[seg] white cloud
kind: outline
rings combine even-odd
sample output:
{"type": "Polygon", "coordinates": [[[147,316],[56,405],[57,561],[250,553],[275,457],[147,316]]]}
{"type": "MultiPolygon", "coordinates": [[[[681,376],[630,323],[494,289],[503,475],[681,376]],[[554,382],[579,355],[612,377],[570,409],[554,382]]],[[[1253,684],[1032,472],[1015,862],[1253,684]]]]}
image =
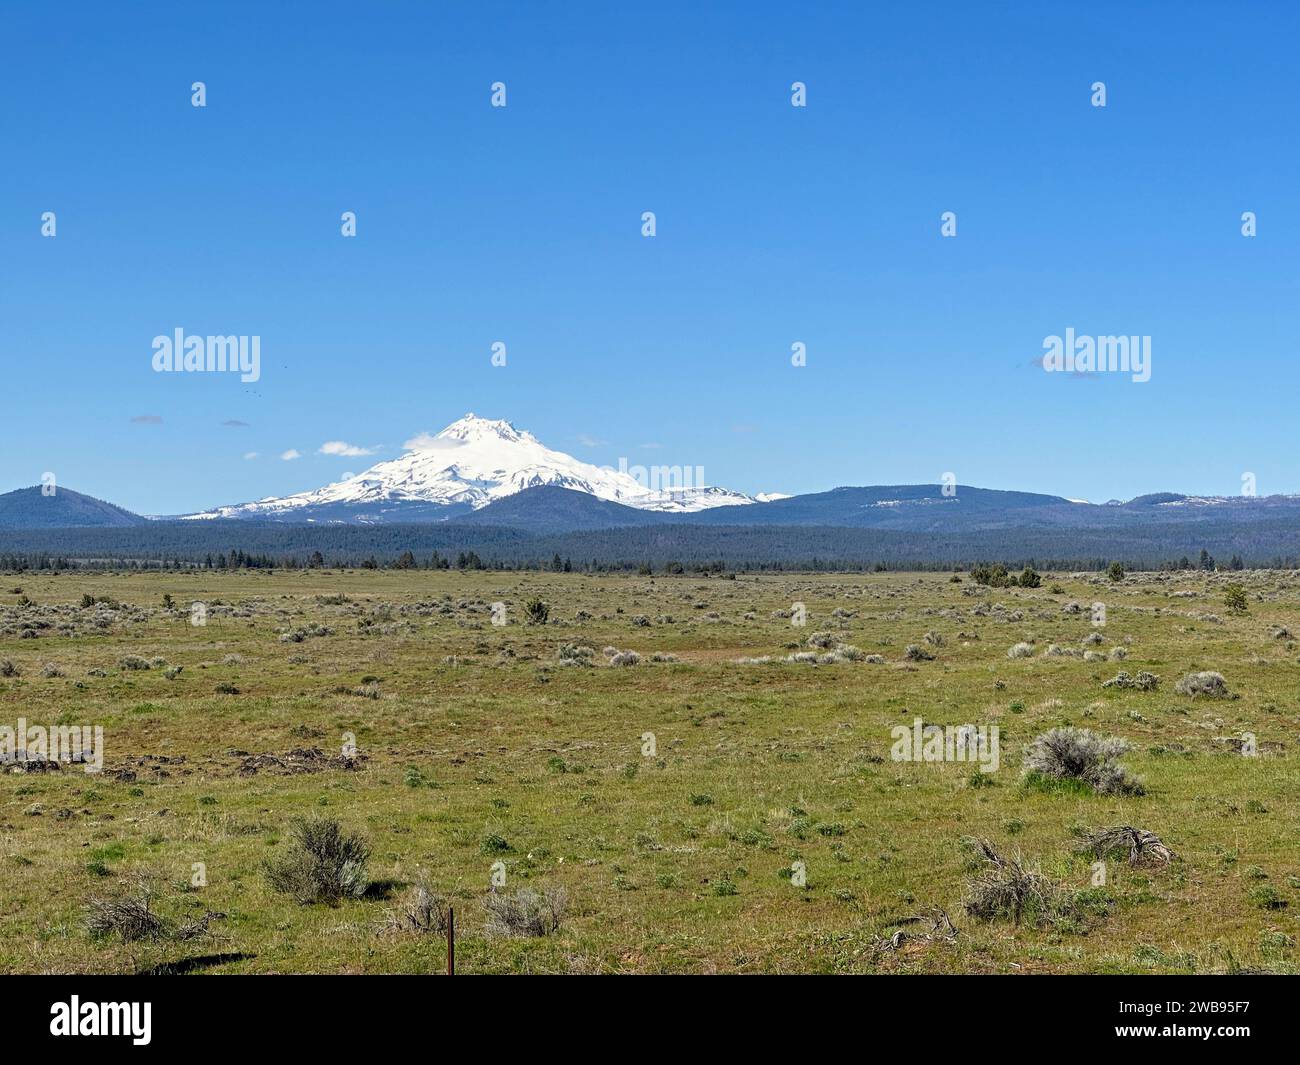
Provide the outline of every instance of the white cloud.
{"type": "Polygon", "coordinates": [[[246,460],[251,460],[255,459],[259,457],[259,453],[255,451],[251,451],[244,454],[243,457],[246,460]]]}
{"type": "Polygon", "coordinates": [[[336,440],[324,442],[318,450],[318,454],[349,457],[371,456],[375,452],[375,448],[365,448],[336,440]]]}
{"type": "Polygon", "coordinates": [[[582,446],[593,448],[605,445],[607,441],[596,438],[588,434],[579,433],[576,438],[582,446]]]}
{"type": "Polygon", "coordinates": [[[288,461],[295,460],[301,457],[301,453],[295,449],[290,449],[283,452],[280,456],[281,460],[288,461]]]}
{"type": "Polygon", "coordinates": [[[403,448],[407,450],[418,450],[422,451],[435,450],[448,450],[464,446],[466,441],[456,438],[443,438],[427,432],[421,432],[404,442],[403,448]]]}

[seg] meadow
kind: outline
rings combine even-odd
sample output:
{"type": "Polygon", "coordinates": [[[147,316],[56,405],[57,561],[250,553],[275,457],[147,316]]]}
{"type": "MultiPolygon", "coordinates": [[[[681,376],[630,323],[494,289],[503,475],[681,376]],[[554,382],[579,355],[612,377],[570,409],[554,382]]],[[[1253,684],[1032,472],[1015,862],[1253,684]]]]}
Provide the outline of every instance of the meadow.
{"type": "Polygon", "coordinates": [[[0,972],[439,973],[445,965],[444,937],[402,921],[418,882],[455,906],[460,973],[1142,973],[1295,972],[1300,896],[1300,775],[1294,770],[1300,700],[1300,572],[1044,574],[1040,588],[989,588],[944,574],[624,575],[422,570],[198,572],[28,572],[0,577],[0,724],[102,725],[104,768],[0,766],[0,972]],[[308,905],[274,889],[265,869],[291,844],[293,818],[333,817],[368,843],[364,893],[308,905]],[[1037,735],[1071,725],[1130,742],[1121,764],[1143,782],[1141,793],[1102,794],[1085,785],[1024,777],[1023,755],[1037,735]],[[1069,900],[1068,915],[1038,922],[972,913],[968,903],[978,869],[967,838],[982,838],[1069,900]],[[1000,767],[988,774],[968,763],[895,761],[891,729],[924,723],[999,727],[1000,767]],[[185,934],[135,940],[88,929],[88,907],[151,883],[154,909],[185,934]],[[484,898],[527,889],[567,896],[557,927],[540,936],[491,929],[484,898]],[[1153,832],[1174,855],[1167,864],[1106,860],[1103,884],[1081,839],[1111,825],[1153,832]],[[1196,670],[1221,672],[1231,697],[1180,694],[1176,682],[1196,670]],[[1121,672],[1159,676],[1155,688],[1102,686],[1121,672]],[[1230,583],[1245,587],[1245,605],[1224,605],[1230,583]]]}

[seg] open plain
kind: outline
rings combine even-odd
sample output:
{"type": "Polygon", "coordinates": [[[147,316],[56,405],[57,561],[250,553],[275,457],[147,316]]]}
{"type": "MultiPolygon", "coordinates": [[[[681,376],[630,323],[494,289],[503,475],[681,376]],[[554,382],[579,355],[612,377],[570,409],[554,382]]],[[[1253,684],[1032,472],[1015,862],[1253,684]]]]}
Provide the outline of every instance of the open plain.
{"type": "Polygon", "coordinates": [[[445,939],[405,919],[417,882],[456,908],[458,972],[1295,972],[1300,898],[1300,647],[1300,572],[1043,574],[1040,588],[991,588],[937,573],[632,576],[578,573],[316,570],[8,574],[0,587],[0,725],[102,725],[103,770],[10,763],[0,770],[0,972],[440,972],[445,939]],[[367,841],[366,891],[333,904],[306,904],[272,888],[265,869],[288,844],[293,817],[331,817],[367,841]],[[1138,795],[1024,776],[1023,755],[1034,738],[1058,726],[1079,726],[1132,745],[1120,762],[1143,784],[1138,795]],[[974,912],[972,836],[1044,879],[1067,905],[1038,921],[974,912]],[[987,774],[969,762],[896,761],[891,729],[925,725],[998,727],[1000,766],[987,774]],[[88,907],[147,881],[153,910],[187,934],[136,939],[89,930],[88,907]],[[485,897],[525,889],[563,898],[557,926],[535,936],[489,928],[485,897]],[[1102,862],[1079,847],[1088,832],[1120,825],[1154,833],[1174,857],[1166,863],[1102,862]],[[1180,694],[1178,679],[1203,670],[1222,674],[1228,692],[1180,694]],[[1158,676],[1155,686],[1102,686],[1121,673],[1158,676]],[[1245,587],[1245,609],[1224,606],[1231,583],[1245,587]]]}

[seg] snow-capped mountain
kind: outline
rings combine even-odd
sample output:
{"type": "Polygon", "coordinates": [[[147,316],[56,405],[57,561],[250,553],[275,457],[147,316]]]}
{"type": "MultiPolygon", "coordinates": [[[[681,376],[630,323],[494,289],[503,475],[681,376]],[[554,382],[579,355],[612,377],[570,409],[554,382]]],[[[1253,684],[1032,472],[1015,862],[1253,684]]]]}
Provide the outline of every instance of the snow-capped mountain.
{"type": "Polygon", "coordinates": [[[689,484],[695,467],[671,467],[669,475],[654,476],[665,467],[615,469],[596,466],[544,446],[530,433],[518,429],[507,421],[485,419],[469,413],[434,436],[423,435],[407,443],[408,450],[361,473],[312,491],[219,508],[185,516],[190,519],[236,518],[301,521],[324,520],[400,520],[399,513],[419,510],[426,520],[433,508],[445,508],[447,517],[482,508],[495,501],[535,486],[557,486],[639,509],[671,513],[691,513],[717,507],[753,504],[758,499],[721,488],[689,484]],[[661,480],[675,487],[658,487],[661,480]]]}

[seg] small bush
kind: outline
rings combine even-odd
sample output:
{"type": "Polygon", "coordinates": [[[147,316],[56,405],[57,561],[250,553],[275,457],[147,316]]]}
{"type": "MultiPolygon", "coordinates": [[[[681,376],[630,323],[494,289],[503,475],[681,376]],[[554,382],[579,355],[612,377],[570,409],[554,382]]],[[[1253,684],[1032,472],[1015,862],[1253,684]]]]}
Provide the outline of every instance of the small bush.
{"type": "Polygon", "coordinates": [[[1060,886],[1036,870],[1025,869],[1020,858],[1012,859],[1001,855],[987,839],[970,839],[964,842],[974,851],[976,862],[974,874],[966,883],[963,907],[969,915],[980,920],[1011,919],[1017,927],[1023,920],[1035,928],[1055,923],[1068,909],[1065,895],[1060,886]]]}
{"type": "Polygon", "coordinates": [[[481,841],[480,846],[480,852],[484,854],[496,854],[508,852],[511,848],[505,837],[495,833],[487,834],[481,841]]]}
{"type": "Polygon", "coordinates": [[[449,922],[449,906],[446,897],[433,891],[425,878],[421,877],[401,904],[389,914],[385,930],[392,932],[406,932],[420,934],[446,934],[449,922]]]}
{"type": "Polygon", "coordinates": [[[369,855],[368,846],[359,835],[345,833],[338,821],[332,818],[298,818],[292,824],[293,841],[287,853],[275,860],[266,862],[264,869],[269,884],[275,891],[290,895],[303,904],[322,902],[333,903],[344,898],[361,896],[367,888],[366,865],[369,855]]]}
{"type": "Polygon", "coordinates": [[[1176,682],[1175,691],[1179,694],[1193,697],[1226,698],[1232,697],[1224,678],[1220,673],[1209,671],[1189,673],[1176,682]]]}
{"type": "Polygon", "coordinates": [[[11,678],[21,676],[22,669],[8,659],[0,660],[0,677],[11,678]]]}
{"type": "Polygon", "coordinates": [[[525,604],[525,612],[528,623],[543,625],[548,622],[550,609],[548,605],[538,597],[534,597],[525,604]]]}
{"type": "Polygon", "coordinates": [[[1263,884],[1256,884],[1249,889],[1248,894],[1249,901],[1254,905],[1262,909],[1279,910],[1287,908],[1288,902],[1271,885],[1263,884]]]}
{"type": "Polygon", "coordinates": [[[977,584],[990,587],[1005,588],[1015,581],[1015,578],[1010,577],[1005,566],[999,563],[991,565],[987,564],[980,564],[971,569],[971,579],[977,584]]]}
{"type": "MultiPolygon", "coordinates": [[[[85,928],[94,939],[115,937],[125,944],[165,940],[177,942],[186,942],[207,936],[211,922],[225,918],[224,914],[206,910],[198,917],[168,916],[158,911],[154,904],[158,896],[156,874],[137,872],[128,879],[124,886],[111,895],[92,898],[86,907],[85,928]]],[[[174,913],[179,910],[174,898],[167,908],[174,913]]]]}
{"type": "Polygon", "coordinates": [[[138,889],[125,891],[108,897],[93,898],[88,905],[85,920],[87,930],[93,938],[117,937],[123,944],[162,939],[166,933],[166,925],[163,919],[152,907],[154,892],[142,884],[138,889]]]}
{"type": "Polygon", "coordinates": [[[540,892],[529,888],[522,888],[512,894],[493,891],[484,898],[483,903],[487,916],[485,929],[490,934],[541,937],[553,934],[558,931],[567,906],[567,893],[563,887],[549,887],[540,892]]]}
{"type": "Polygon", "coordinates": [[[905,660],[917,662],[934,660],[935,656],[924,648],[918,645],[907,645],[904,652],[905,660]]]}
{"type": "Polygon", "coordinates": [[[1224,603],[1228,610],[1234,613],[1245,613],[1249,610],[1246,590],[1242,585],[1234,583],[1224,587],[1224,603]]]}
{"type": "Polygon", "coordinates": [[[1116,761],[1131,748],[1124,739],[1103,737],[1086,729],[1063,727],[1053,729],[1035,739],[1025,753],[1024,766],[1027,775],[1036,775],[1055,780],[1078,781],[1103,794],[1143,794],[1142,784],[1116,761]]]}
{"type": "Polygon", "coordinates": [[[1084,832],[1079,851],[1100,859],[1123,859],[1133,866],[1152,865],[1167,865],[1174,857],[1173,853],[1154,833],[1127,825],[1121,825],[1084,832]]]}
{"type": "Polygon", "coordinates": [[[1125,671],[1120,671],[1115,677],[1110,680],[1103,682],[1103,688],[1131,688],[1143,691],[1153,691],[1157,689],[1160,681],[1159,676],[1146,671],[1139,671],[1135,678],[1125,671]]]}
{"type": "Polygon", "coordinates": [[[1010,658],[1020,658],[1031,657],[1034,653],[1034,646],[1026,642],[1018,642],[1008,650],[1007,655],[1010,658]]]}

